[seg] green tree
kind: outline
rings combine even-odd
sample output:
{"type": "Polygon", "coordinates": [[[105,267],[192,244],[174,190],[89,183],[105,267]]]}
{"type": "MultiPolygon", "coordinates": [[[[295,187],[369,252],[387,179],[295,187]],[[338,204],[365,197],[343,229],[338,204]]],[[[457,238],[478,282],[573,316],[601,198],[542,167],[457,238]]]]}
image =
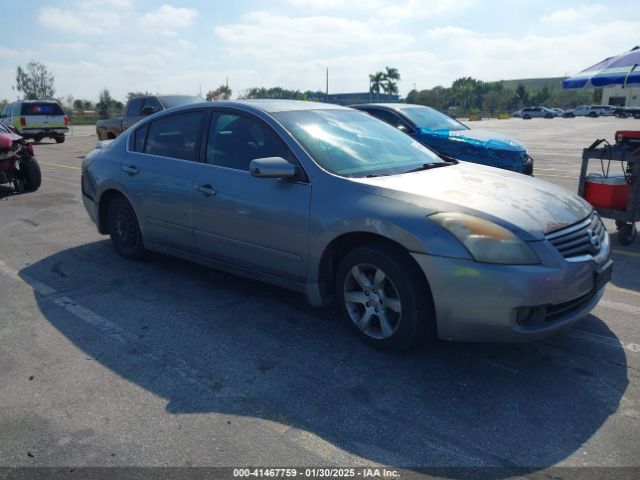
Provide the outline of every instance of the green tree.
{"type": "Polygon", "coordinates": [[[309,92],[311,91],[303,92],[296,90],[290,90],[279,87],[266,88],[264,87],[252,87],[241,94],[240,98],[260,98],[283,99],[308,100],[317,100],[326,96],[323,92],[309,92]]]}
{"type": "Polygon", "coordinates": [[[54,80],[54,75],[48,71],[47,67],[44,64],[31,60],[24,69],[20,66],[17,67],[16,76],[16,89],[21,92],[26,100],[45,100],[52,99],[55,93],[54,80]]]}
{"type": "Polygon", "coordinates": [[[527,91],[525,86],[521,83],[519,83],[515,91],[515,97],[516,103],[515,107],[520,108],[526,106],[529,102],[529,94],[527,91]]]}
{"type": "Polygon", "coordinates": [[[401,78],[401,77],[397,68],[389,67],[385,67],[384,79],[383,86],[384,92],[390,95],[398,94],[398,88],[397,83],[401,78]]]}
{"type": "Polygon", "coordinates": [[[81,113],[85,112],[84,111],[84,104],[83,100],[79,99],[75,99],[73,103],[73,109],[78,112],[81,113]]]}
{"type": "Polygon", "coordinates": [[[140,92],[142,91],[138,91],[136,92],[128,92],[127,95],[127,101],[131,100],[132,98],[141,97],[151,96],[154,94],[148,91],[140,92]]]}
{"type": "Polygon", "coordinates": [[[542,89],[532,94],[530,98],[532,104],[537,105],[543,105],[547,104],[551,96],[550,90],[548,86],[544,86],[542,89]]]}
{"type": "Polygon", "coordinates": [[[206,95],[206,101],[212,101],[229,100],[232,94],[232,90],[226,85],[222,85],[215,90],[209,91],[206,95]]]}
{"type": "Polygon", "coordinates": [[[384,88],[386,77],[385,72],[378,72],[369,75],[370,89],[370,93],[377,93],[377,100],[379,100],[380,91],[384,88]]]}
{"type": "Polygon", "coordinates": [[[482,96],[483,82],[477,80],[471,77],[463,77],[454,81],[451,88],[451,95],[454,106],[456,106],[465,111],[475,110],[480,108],[481,98],[482,96]]]}
{"type": "Polygon", "coordinates": [[[109,117],[121,114],[124,107],[123,103],[112,98],[108,89],[104,88],[100,93],[99,98],[99,102],[95,105],[97,113],[100,118],[109,118],[109,117]]]}

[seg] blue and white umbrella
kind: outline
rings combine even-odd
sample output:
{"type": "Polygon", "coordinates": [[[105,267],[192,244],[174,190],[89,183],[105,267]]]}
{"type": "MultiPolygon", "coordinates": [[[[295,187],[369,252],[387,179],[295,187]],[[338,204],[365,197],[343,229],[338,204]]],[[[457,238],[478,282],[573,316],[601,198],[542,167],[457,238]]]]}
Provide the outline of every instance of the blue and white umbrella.
{"type": "Polygon", "coordinates": [[[640,87],[640,46],[636,46],[628,52],[618,56],[608,58],[590,67],[575,75],[564,80],[562,85],[564,89],[598,88],[617,85],[633,87],[640,87]]]}

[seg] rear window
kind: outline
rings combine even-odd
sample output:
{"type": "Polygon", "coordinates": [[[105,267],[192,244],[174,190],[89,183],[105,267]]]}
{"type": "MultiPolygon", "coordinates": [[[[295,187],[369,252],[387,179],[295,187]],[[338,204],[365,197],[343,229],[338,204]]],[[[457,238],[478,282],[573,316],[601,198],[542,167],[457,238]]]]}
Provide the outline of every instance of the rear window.
{"type": "Polygon", "coordinates": [[[26,116],[49,115],[51,116],[64,115],[62,108],[56,103],[51,103],[39,102],[37,103],[23,103],[22,108],[21,115],[26,116]]]}

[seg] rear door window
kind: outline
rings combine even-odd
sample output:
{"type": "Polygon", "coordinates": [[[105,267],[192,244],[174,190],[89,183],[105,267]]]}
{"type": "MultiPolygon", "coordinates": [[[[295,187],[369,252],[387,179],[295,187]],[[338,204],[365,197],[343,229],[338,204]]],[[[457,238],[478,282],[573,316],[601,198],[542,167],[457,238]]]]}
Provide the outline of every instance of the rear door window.
{"type": "Polygon", "coordinates": [[[151,123],[144,148],[144,152],[148,154],[187,160],[196,161],[198,157],[201,133],[204,116],[204,111],[198,110],[164,117],[151,123]]]}
{"type": "Polygon", "coordinates": [[[140,152],[140,153],[144,152],[145,144],[147,136],[149,129],[149,124],[147,124],[137,129],[136,129],[133,135],[133,139],[131,145],[131,150],[135,152],[140,152]]]}
{"type": "Polygon", "coordinates": [[[59,116],[64,115],[62,108],[57,103],[49,102],[37,102],[33,103],[23,103],[22,108],[21,115],[26,116],[59,116]]]}

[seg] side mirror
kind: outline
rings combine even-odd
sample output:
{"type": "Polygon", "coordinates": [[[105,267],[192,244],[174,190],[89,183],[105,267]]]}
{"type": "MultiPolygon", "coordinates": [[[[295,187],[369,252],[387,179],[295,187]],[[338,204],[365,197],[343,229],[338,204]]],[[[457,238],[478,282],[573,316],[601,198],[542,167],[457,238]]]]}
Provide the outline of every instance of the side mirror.
{"type": "Polygon", "coordinates": [[[145,106],[142,111],[143,115],[147,116],[152,114],[155,113],[155,107],[151,106],[145,106]]]}
{"type": "Polygon", "coordinates": [[[251,160],[249,168],[250,174],[255,177],[262,178],[290,178],[296,176],[296,167],[281,157],[268,157],[251,160]]]}

